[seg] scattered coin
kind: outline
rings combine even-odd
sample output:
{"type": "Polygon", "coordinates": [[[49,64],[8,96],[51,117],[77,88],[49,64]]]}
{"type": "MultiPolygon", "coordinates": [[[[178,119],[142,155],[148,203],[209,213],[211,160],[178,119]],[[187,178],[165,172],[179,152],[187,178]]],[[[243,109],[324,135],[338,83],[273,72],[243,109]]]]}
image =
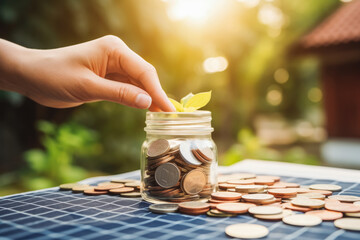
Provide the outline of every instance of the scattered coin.
{"type": "Polygon", "coordinates": [[[107,181],[105,182],[101,182],[97,184],[97,186],[101,186],[110,184],[113,182],[107,181]]]}
{"type": "Polygon", "coordinates": [[[259,203],[259,204],[265,201],[274,199],[274,196],[270,194],[261,194],[257,193],[255,194],[247,194],[242,196],[242,199],[246,201],[246,202],[259,203]]]}
{"type": "Polygon", "coordinates": [[[297,194],[296,198],[297,196],[298,198],[303,197],[312,199],[316,199],[323,200],[327,197],[325,195],[318,193],[308,192],[310,193],[297,194]]]}
{"type": "Polygon", "coordinates": [[[265,187],[261,185],[239,185],[235,187],[236,192],[245,193],[256,193],[264,191],[265,187]]]}
{"type": "Polygon", "coordinates": [[[335,226],[342,229],[356,231],[360,231],[360,219],[358,218],[340,218],[342,219],[335,220],[334,223],[335,226]]]}
{"type": "Polygon", "coordinates": [[[332,184],[312,184],[314,185],[310,185],[309,188],[315,190],[320,190],[335,191],[339,191],[343,188],[341,186],[332,184]]]}
{"type": "Polygon", "coordinates": [[[287,209],[291,209],[291,210],[303,212],[311,211],[312,209],[308,207],[304,207],[296,206],[292,204],[290,203],[292,202],[289,202],[285,203],[281,206],[287,209]]]}
{"type": "Polygon", "coordinates": [[[141,194],[138,192],[129,192],[125,193],[120,193],[120,196],[125,197],[132,197],[136,198],[137,197],[141,197],[141,194]]]}
{"type": "Polygon", "coordinates": [[[360,201],[357,201],[352,204],[359,206],[360,206],[360,201]]]}
{"type": "Polygon", "coordinates": [[[360,212],[356,212],[354,213],[346,213],[344,214],[348,217],[355,217],[360,218],[360,212]]]}
{"type": "Polygon", "coordinates": [[[353,202],[360,201],[360,197],[349,195],[332,195],[334,196],[329,196],[329,199],[334,199],[338,200],[342,202],[348,202],[352,203],[353,202]]]}
{"type": "Polygon", "coordinates": [[[218,204],[217,207],[218,210],[221,211],[228,213],[237,214],[246,213],[250,207],[252,207],[256,206],[255,204],[247,203],[221,203],[223,204],[218,204]]]}
{"type": "Polygon", "coordinates": [[[72,190],[72,188],[78,185],[81,185],[78,183],[65,183],[67,184],[62,184],[59,186],[60,190],[72,190]]]}
{"type": "Polygon", "coordinates": [[[229,180],[226,182],[227,184],[236,185],[249,185],[254,184],[254,180],[249,179],[247,180],[229,180]]]}
{"type": "Polygon", "coordinates": [[[81,184],[77,185],[72,188],[72,192],[78,193],[83,192],[86,190],[93,189],[94,189],[94,186],[92,186],[85,184],[81,184]]]}
{"type": "Polygon", "coordinates": [[[107,191],[111,189],[120,188],[124,186],[123,184],[115,183],[110,183],[106,185],[105,184],[101,186],[96,186],[95,185],[94,190],[99,191],[107,191]]]}
{"type": "Polygon", "coordinates": [[[118,179],[114,178],[116,179],[111,179],[111,182],[114,183],[126,183],[139,181],[135,179],[118,179]]]}
{"type": "Polygon", "coordinates": [[[339,203],[328,201],[325,204],[325,208],[328,210],[336,211],[346,213],[356,212],[360,212],[360,206],[356,206],[355,204],[349,203],[345,203],[337,202],[339,203]]]}
{"type": "Polygon", "coordinates": [[[211,197],[214,199],[219,200],[223,200],[227,201],[232,200],[240,200],[242,195],[242,194],[234,192],[215,192],[211,194],[211,197]]]}
{"type": "Polygon", "coordinates": [[[139,182],[141,181],[133,181],[135,182],[131,182],[125,183],[125,187],[128,187],[139,188],[141,183],[139,182]]]}
{"type": "Polygon", "coordinates": [[[156,139],[158,140],[153,141],[150,143],[147,151],[147,155],[148,157],[153,158],[160,156],[164,154],[170,150],[170,146],[168,141],[165,139],[156,139]]]}
{"type": "Polygon", "coordinates": [[[176,164],[172,163],[164,163],[157,167],[155,173],[155,179],[156,181],[161,187],[165,188],[169,188],[174,186],[179,182],[181,173],[179,169],[176,164]]]}
{"type": "Polygon", "coordinates": [[[313,210],[315,211],[311,211],[304,213],[307,215],[312,215],[320,217],[322,220],[326,221],[330,220],[332,221],[343,217],[343,214],[340,212],[331,211],[327,210],[313,210]]]}
{"type": "Polygon", "coordinates": [[[274,184],[275,182],[275,180],[270,178],[255,178],[254,181],[255,184],[258,185],[266,185],[270,186],[274,184]]]}
{"type": "Polygon", "coordinates": [[[267,236],[269,232],[269,230],[264,226],[256,224],[250,224],[240,223],[238,224],[234,224],[226,227],[225,231],[228,236],[235,238],[250,239],[257,238],[261,238],[267,236]]]}
{"type": "Polygon", "coordinates": [[[135,189],[132,187],[120,187],[122,188],[118,188],[110,189],[109,192],[115,194],[126,193],[133,192],[135,189]]]}
{"type": "Polygon", "coordinates": [[[253,216],[259,219],[268,220],[281,220],[282,218],[293,214],[293,211],[291,210],[285,209],[280,214],[266,215],[256,214],[253,216]]]}
{"type": "Polygon", "coordinates": [[[312,215],[299,214],[295,214],[293,215],[287,216],[282,219],[284,223],[291,225],[298,226],[315,226],[321,224],[322,220],[320,217],[312,215]]]}
{"type": "Polygon", "coordinates": [[[93,189],[86,189],[88,190],[84,190],[84,194],[89,195],[103,195],[108,193],[108,191],[97,191],[93,189]]]}
{"type": "Polygon", "coordinates": [[[153,204],[149,206],[149,210],[154,213],[169,213],[176,212],[178,209],[178,204],[153,204]]]}
{"type": "Polygon", "coordinates": [[[292,200],[291,199],[291,203],[296,206],[304,207],[315,208],[322,208],[325,204],[325,202],[321,200],[316,199],[300,198],[296,198],[292,200]]]}
{"type": "Polygon", "coordinates": [[[197,215],[205,213],[210,210],[210,205],[207,203],[192,201],[188,202],[185,202],[179,203],[179,211],[183,213],[194,215],[197,215]]]}
{"type": "Polygon", "coordinates": [[[270,189],[269,188],[268,193],[274,195],[275,197],[288,198],[295,197],[297,195],[297,191],[291,188],[283,188],[281,189],[270,189]]]}
{"type": "Polygon", "coordinates": [[[180,145],[180,152],[181,156],[188,164],[195,165],[200,165],[202,164],[193,154],[191,150],[191,143],[187,141],[183,141],[180,145]]]}
{"type": "Polygon", "coordinates": [[[283,210],[282,208],[273,206],[256,206],[248,209],[249,213],[253,214],[268,215],[281,214],[283,210]]]}
{"type": "Polygon", "coordinates": [[[182,188],[186,194],[193,195],[197,194],[202,191],[207,182],[207,178],[205,174],[202,170],[195,169],[186,174],[183,178],[182,184],[182,188]]]}

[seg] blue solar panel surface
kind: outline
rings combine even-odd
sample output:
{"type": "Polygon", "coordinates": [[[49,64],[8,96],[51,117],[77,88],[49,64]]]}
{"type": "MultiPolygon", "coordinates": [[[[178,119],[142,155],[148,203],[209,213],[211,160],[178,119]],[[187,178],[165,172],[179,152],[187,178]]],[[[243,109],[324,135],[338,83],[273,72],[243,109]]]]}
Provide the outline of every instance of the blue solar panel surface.
{"type": "MultiPolygon", "coordinates": [[[[125,198],[117,196],[104,195],[96,196],[86,196],[82,194],[75,194],[68,191],[59,191],[57,187],[45,190],[25,193],[0,198],[0,239],[134,239],[138,240],[145,239],[173,240],[194,239],[231,239],[223,232],[226,226],[237,223],[252,223],[264,225],[269,228],[270,233],[265,239],[323,239],[360,240],[360,232],[346,231],[335,227],[332,221],[326,221],[315,227],[298,227],[287,225],[279,221],[265,221],[254,218],[248,214],[225,218],[215,218],[205,215],[193,216],[176,213],[164,214],[155,214],[148,211],[149,203],[143,201],[139,198],[125,198]]],[[[314,179],[287,177],[283,176],[281,181],[293,182],[305,185],[322,183],[331,184],[337,184],[342,186],[342,191],[336,194],[348,194],[360,196],[360,184],[356,183],[314,179]]],[[[117,175],[115,177],[139,178],[139,172],[123,175],[117,175]]],[[[104,181],[95,179],[90,182],[94,184],[104,181]]],[[[108,179],[114,178],[115,176],[109,176],[108,179]]]]}

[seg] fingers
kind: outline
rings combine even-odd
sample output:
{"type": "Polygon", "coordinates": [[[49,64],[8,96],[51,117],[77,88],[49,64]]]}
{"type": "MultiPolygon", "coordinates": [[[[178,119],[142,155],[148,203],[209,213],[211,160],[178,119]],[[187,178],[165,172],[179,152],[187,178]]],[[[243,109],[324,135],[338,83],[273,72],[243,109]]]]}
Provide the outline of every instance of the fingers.
{"type": "Polygon", "coordinates": [[[124,105],[141,109],[146,109],[150,107],[152,102],[152,98],[142,89],[131,84],[114,81],[102,78],[94,74],[93,78],[94,80],[89,84],[88,93],[92,99],[101,100],[105,100],[114,102],[119,103],[124,105]]]}
{"type": "Polygon", "coordinates": [[[109,65],[112,71],[124,72],[131,77],[131,78],[140,82],[148,94],[152,97],[154,104],[158,106],[162,111],[175,111],[174,107],[168,99],[164,91],[161,86],[157,73],[154,67],[134,52],[124,43],[119,39],[112,36],[106,37],[104,39],[105,44],[110,44],[114,46],[112,54],[110,54],[109,58],[109,65]]]}

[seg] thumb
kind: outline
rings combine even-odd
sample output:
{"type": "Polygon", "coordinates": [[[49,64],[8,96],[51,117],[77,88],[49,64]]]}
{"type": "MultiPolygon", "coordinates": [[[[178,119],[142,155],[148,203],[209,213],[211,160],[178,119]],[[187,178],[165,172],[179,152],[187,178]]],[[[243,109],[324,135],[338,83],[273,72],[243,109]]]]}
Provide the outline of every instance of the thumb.
{"type": "Polygon", "coordinates": [[[152,98],[148,94],[147,92],[140,88],[130,84],[114,81],[108,79],[102,78],[96,75],[95,83],[89,90],[90,95],[94,98],[98,100],[104,100],[119,103],[124,105],[141,109],[146,109],[150,107],[152,102],[152,98]]]}

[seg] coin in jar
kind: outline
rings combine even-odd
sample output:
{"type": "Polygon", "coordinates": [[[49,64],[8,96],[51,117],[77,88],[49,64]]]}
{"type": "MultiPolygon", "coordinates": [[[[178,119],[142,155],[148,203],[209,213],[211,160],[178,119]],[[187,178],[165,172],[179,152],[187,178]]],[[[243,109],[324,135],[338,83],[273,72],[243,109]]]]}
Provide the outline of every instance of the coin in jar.
{"type": "Polygon", "coordinates": [[[193,155],[191,147],[191,143],[188,141],[183,141],[180,145],[180,154],[181,156],[184,160],[186,162],[189,164],[194,165],[201,165],[202,163],[193,155]]]}
{"type": "Polygon", "coordinates": [[[207,178],[205,173],[203,171],[195,169],[186,174],[183,178],[182,183],[182,188],[184,191],[186,193],[190,195],[194,195],[202,191],[207,182],[207,178]]]}
{"type": "Polygon", "coordinates": [[[155,171],[155,179],[159,186],[163,187],[164,188],[169,188],[174,186],[179,182],[181,173],[179,169],[176,164],[172,163],[164,163],[157,167],[155,171]]]}
{"type": "Polygon", "coordinates": [[[151,142],[149,145],[147,152],[147,156],[151,158],[154,158],[162,155],[166,153],[170,150],[170,146],[169,142],[165,139],[158,139],[156,140],[151,142]]]}

